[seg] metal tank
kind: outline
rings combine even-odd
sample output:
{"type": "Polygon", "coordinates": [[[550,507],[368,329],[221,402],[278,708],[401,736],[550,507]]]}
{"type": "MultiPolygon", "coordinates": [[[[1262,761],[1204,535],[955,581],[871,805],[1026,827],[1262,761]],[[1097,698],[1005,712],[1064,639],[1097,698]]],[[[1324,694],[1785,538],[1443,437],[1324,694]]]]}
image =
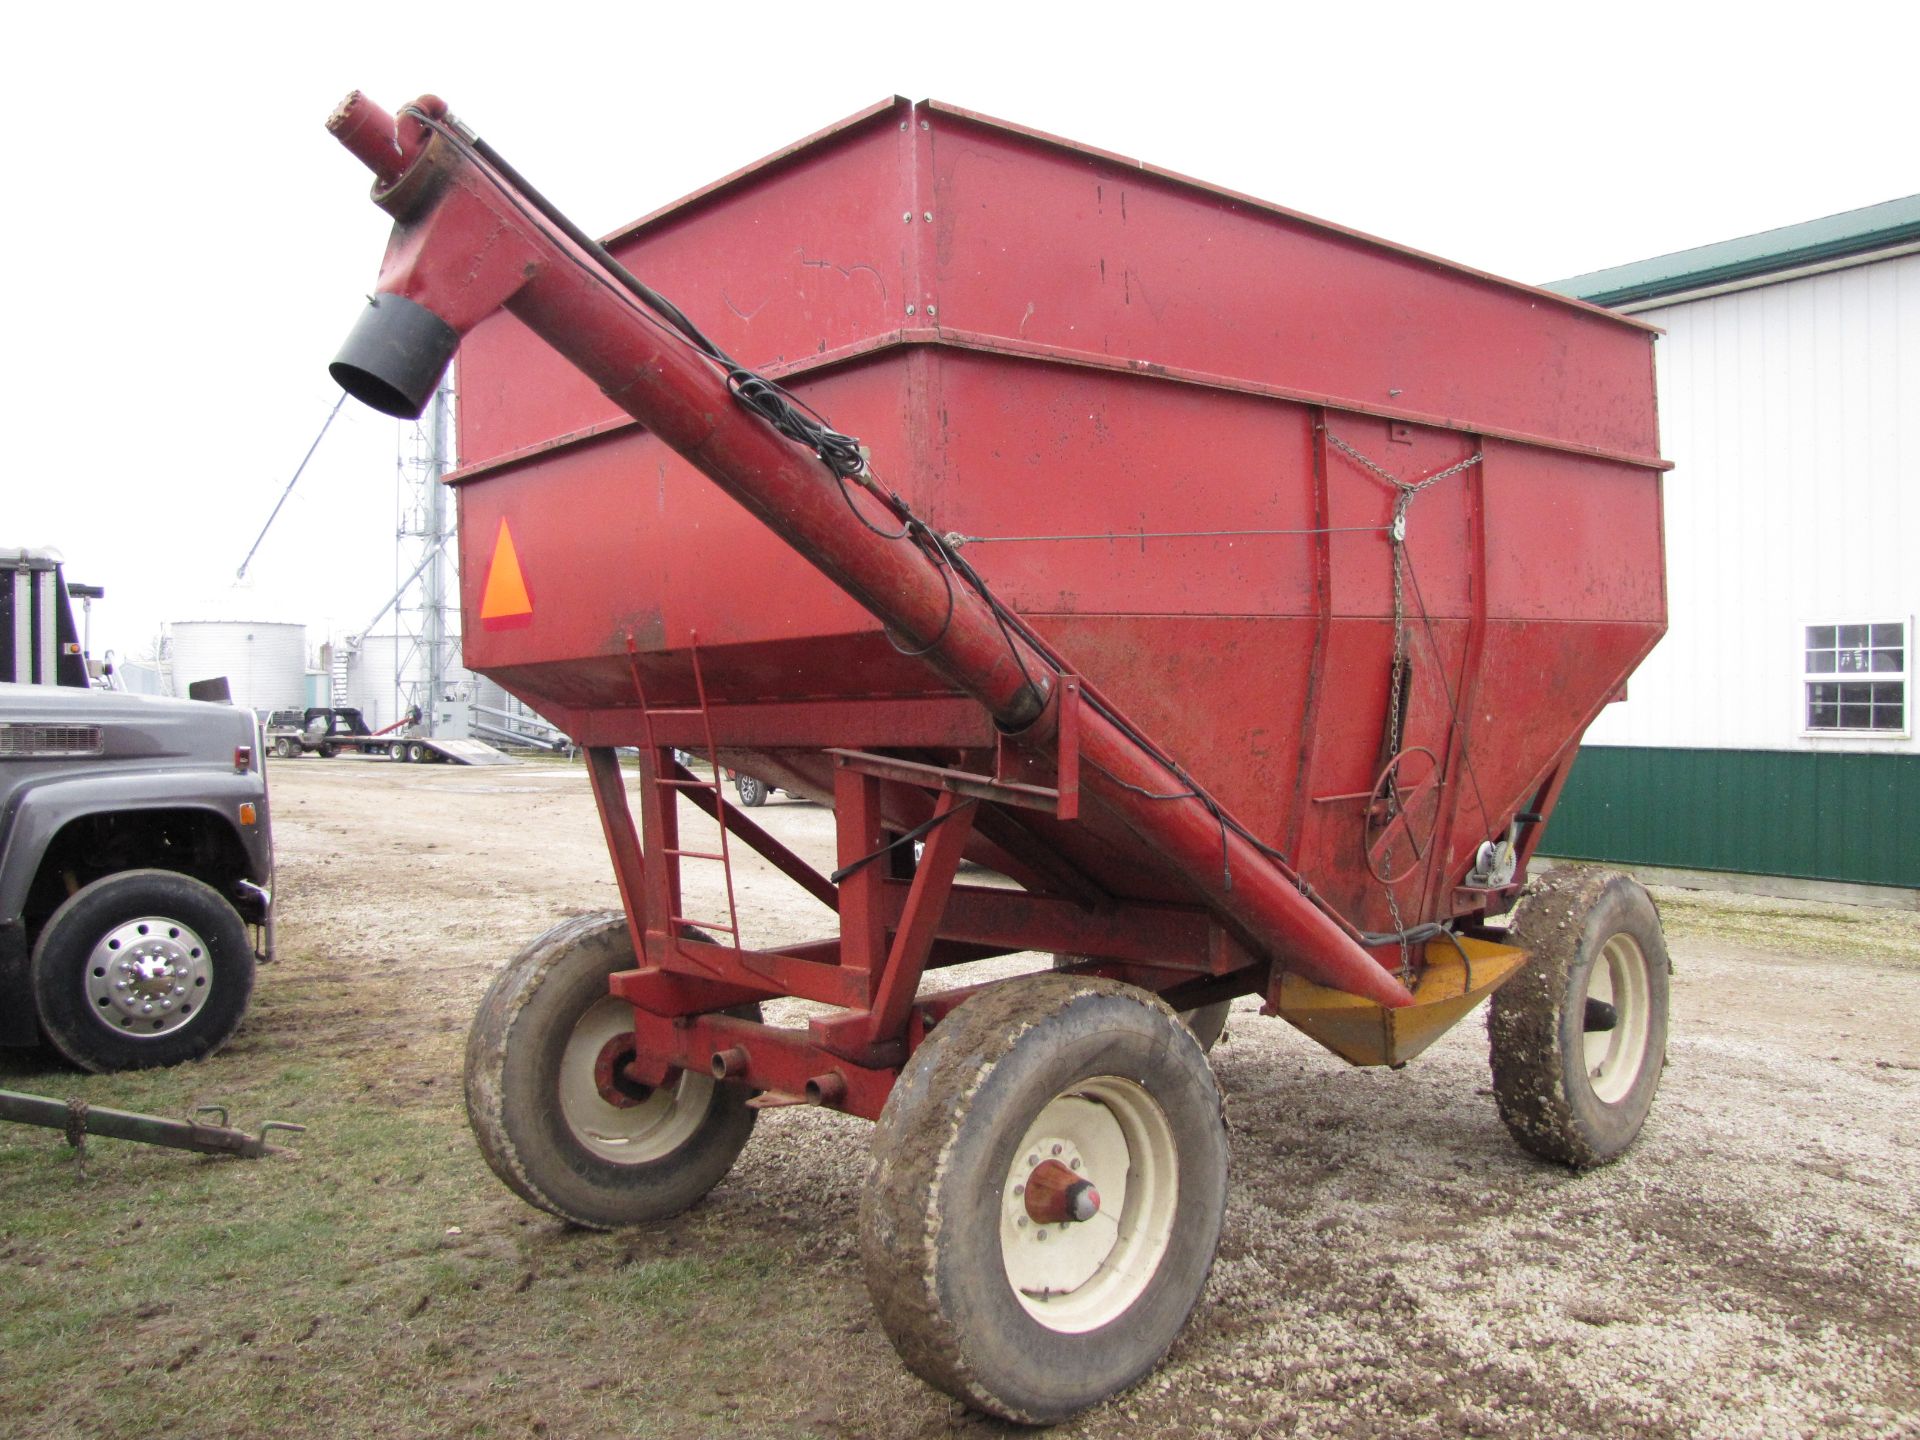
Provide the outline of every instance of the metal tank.
{"type": "Polygon", "coordinates": [[[171,625],[173,690],[177,696],[186,696],[191,683],[226,676],[235,705],[260,710],[300,707],[305,702],[307,657],[304,625],[273,621],[209,619],[176,621],[171,625]]]}
{"type": "Polygon", "coordinates": [[[365,636],[347,665],[347,704],[360,709],[369,726],[377,731],[400,719],[404,695],[417,678],[418,670],[416,648],[410,637],[391,635],[365,636]]]}

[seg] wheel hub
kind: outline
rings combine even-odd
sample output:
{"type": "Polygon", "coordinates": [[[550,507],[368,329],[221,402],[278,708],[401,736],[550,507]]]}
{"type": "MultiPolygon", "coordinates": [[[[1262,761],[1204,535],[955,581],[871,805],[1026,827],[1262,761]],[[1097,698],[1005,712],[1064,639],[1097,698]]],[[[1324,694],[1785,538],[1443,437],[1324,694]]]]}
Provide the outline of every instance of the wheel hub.
{"type": "Polygon", "coordinates": [[[132,1038],[152,1038],[173,1033],[189,1023],[205,1002],[212,977],[212,963],[203,939],[181,921],[150,915],[129,921],[108,932],[94,947],[86,968],[85,985],[91,1010],[108,1026],[132,1038]]]}
{"type": "Polygon", "coordinates": [[[1000,1238],[1005,1275],[1023,1309],[1047,1328],[1078,1334],[1106,1323],[1131,1305],[1150,1280],[1168,1243],[1177,1189],[1171,1130],[1158,1104],[1132,1081],[1100,1076],[1046,1104],[1013,1156],[1002,1191],[1000,1238]]]}
{"type": "Polygon", "coordinates": [[[643,1104],[653,1095],[655,1087],[640,1082],[631,1075],[629,1068],[636,1056],[636,1047],[631,1031],[622,1031],[606,1041],[595,1059],[595,1084],[602,1100],[614,1108],[623,1109],[643,1104]]]}
{"type": "Polygon", "coordinates": [[[628,1068],[634,1056],[633,1008],[623,1001],[609,996],[594,1003],[579,1019],[562,1053],[557,1080],[559,1109],[576,1142],[597,1157],[617,1163],[643,1163],[669,1155],[693,1135],[709,1111],[714,1080],[685,1070],[671,1073],[663,1085],[650,1088],[635,1081],[628,1068]]]}
{"type": "Polygon", "coordinates": [[[1650,1010],[1648,960],[1629,934],[1611,936],[1590,970],[1582,1003],[1582,1057],[1595,1098],[1604,1104],[1618,1104],[1631,1091],[1647,1061],[1650,1010]]]}

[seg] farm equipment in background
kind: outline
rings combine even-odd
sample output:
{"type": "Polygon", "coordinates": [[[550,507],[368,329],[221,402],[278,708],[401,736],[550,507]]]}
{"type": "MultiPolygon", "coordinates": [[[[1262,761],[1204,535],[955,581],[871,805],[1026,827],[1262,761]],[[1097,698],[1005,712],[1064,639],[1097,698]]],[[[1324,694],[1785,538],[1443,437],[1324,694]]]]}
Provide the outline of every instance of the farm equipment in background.
{"type": "Polygon", "coordinates": [[[518,763],[515,759],[480,741],[421,735],[417,709],[379,730],[370,729],[361,710],[355,707],[309,707],[303,711],[278,711],[268,716],[267,741],[274,755],[286,759],[308,753],[327,759],[342,753],[384,757],[403,762],[493,765],[518,763]]]}
{"type": "Polygon", "coordinates": [[[693,1204],[726,1174],[765,1105],[811,1103],[878,1120],[859,1222],[870,1293],[905,1363],[966,1403],[1027,1423],[1061,1419],[1139,1380],[1170,1346],[1205,1287],[1224,1213],[1227,1139],[1206,1050],[1178,1020],[1246,994],[1353,1064],[1403,1065],[1489,996],[1497,1104],[1521,1144],[1574,1166],[1613,1159],[1641,1129],[1665,1055],[1666,957],[1651,902],[1625,877],[1563,871],[1503,929],[1582,735],[1666,625],[1651,330],[1643,324],[944,104],[885,101],[596,243],[431,96],[390,115],[355,93],[328,127],[369,169],[395,228],[377,287],[331,373],[382,413],[417,415],[458,347],[465,658],[582,743],[624,909],[568,922],[532,943],[492,987],[468,1040],[468,1114],[496,1174],[527,1201],[583,1225],[643,1224],[693,1204]],[[748,944],[728,857],[744,843],[822,904],[828,935],[773,949],[748,944]],[[834,806],[839,868],[821,876],[726,800],[726,767],[834,806]],[[922,989],[926,970],[1033,951],[1034,974],[922,989]],[[831,1007],[796,1026],[763,1024],[760,1004],[791,995],[831,1007]],[[720,821],[713,849],[682,841],[682,800],[720,821]],[[692,864],[716,877],[696,915],[681,880],[692,864]],[[1016,884],[956,884],[963,857],[1016,884]],[[618,746],[640,748],[638,786],[622,779],[618,746]]]}

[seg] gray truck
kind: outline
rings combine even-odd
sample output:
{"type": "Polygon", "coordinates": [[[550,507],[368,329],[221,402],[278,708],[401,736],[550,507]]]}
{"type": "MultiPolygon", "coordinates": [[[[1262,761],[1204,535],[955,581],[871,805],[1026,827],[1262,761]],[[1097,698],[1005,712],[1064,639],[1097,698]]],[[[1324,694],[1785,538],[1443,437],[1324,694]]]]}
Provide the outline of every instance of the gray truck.
{"type": "Polygon", "coordinates": [[[0,1045],[50,1044],[71,1063],[92,1072],[163,1066],[211,1054],[232,1036],[246,1012],[257,963],[273,955],[273,861],[267,788],[258,718],[229,704],[146,696],[91,687],[57,553],[0,549],[0,1045]]]}

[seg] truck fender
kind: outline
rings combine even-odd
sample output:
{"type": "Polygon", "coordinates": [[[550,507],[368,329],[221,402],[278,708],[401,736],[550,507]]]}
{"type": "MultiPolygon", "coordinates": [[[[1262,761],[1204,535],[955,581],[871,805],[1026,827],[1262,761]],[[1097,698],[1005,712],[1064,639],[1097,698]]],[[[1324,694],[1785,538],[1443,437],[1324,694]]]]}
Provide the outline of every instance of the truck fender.
{"type": "Polygon", "coordinates": [[[14,798],[0,835],[0,925],[19,925],[30,888],[51,841],[70,823],[90,816],[167,810],[202,812],[222,823],[233,832],[247,861],[247,879],[262,887],[272,887],[272,858],[265,789],[258,773],[196,773],[194,797],[180,795],[182,775],[179,769],[143,774],[120,770],[96,775],[56,776],[26,784],[14,798]],[[257,807],[257,822],[249,828],[239,822],[239,805],[250,802],[257,807]]]}

